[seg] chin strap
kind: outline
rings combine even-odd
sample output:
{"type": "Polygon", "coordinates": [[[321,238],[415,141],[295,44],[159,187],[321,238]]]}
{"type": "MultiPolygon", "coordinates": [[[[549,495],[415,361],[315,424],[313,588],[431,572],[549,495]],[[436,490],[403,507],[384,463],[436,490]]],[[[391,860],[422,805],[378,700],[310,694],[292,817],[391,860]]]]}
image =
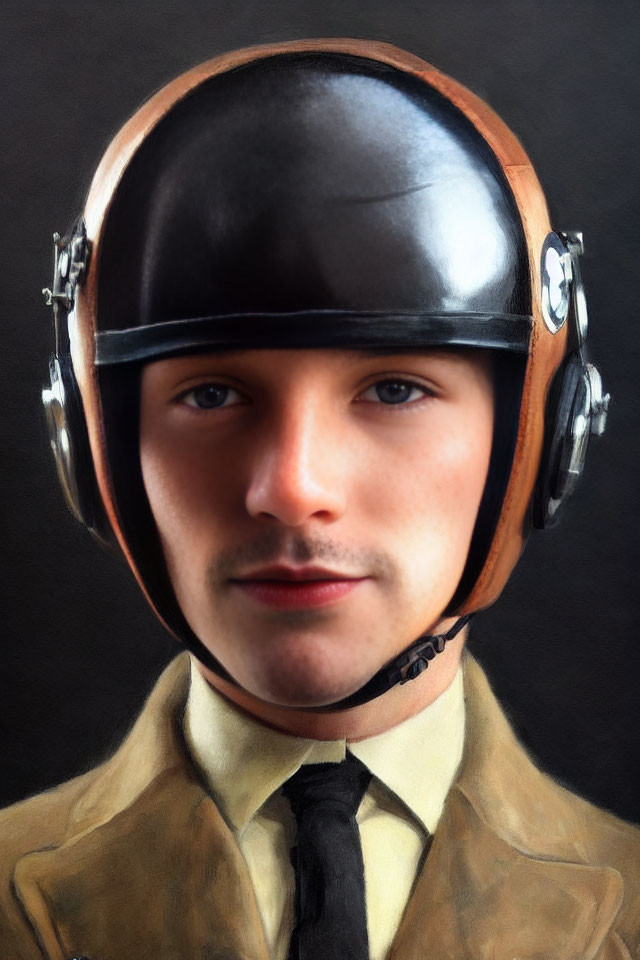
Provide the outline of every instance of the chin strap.
{"type": "MultiPolygon", "coordinates": [[[[333,712],[361,705],[377,698],[398,684],[404,684],[418,677],[428,666],[431,660],[444,651],[446,643],[456,637],[472,618],[474,614],[470,613],[459,618],[450,630],[442,634],[423,634],[392,661],[381,669],[361,688],[342,700],[321,706],[293,708],[307,712],[326,713],[333,712]]],[[[237,687],[240,685],[198,640],[197,644],[189,647],[202,663],[224,680],[237,687]]]]}
{"type": "Polygon", "coordinates": [[[397,684],[404,684],[418,677],[428,666],[431,660],[444,651],[446,643],[454,638],[472,619],[473,614],[468,614],[459,618],[450,630],[445,633],[433,635],[427,634],[421,635],[414,643],[378,672],[361,688],[349,696],[337,702],[318,707],[304,708],[309,712],[332,712],[361,705],[379,697],[397,684]]]}

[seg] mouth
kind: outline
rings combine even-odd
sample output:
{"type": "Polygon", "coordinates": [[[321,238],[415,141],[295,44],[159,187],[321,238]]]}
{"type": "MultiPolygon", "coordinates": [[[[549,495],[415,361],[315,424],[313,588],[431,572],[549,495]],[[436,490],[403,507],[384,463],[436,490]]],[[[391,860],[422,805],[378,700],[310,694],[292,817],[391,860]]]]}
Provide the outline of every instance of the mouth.
{"type": "Polygon", "coordinates": [[[297,567],[273,566],[249,572],[241,577],[231,579],[229,583],[255,602],[263,606],[282,609],[307,609],[329,605],[337,602],[349,594],[370,578],[318,567],[297,567]]]}

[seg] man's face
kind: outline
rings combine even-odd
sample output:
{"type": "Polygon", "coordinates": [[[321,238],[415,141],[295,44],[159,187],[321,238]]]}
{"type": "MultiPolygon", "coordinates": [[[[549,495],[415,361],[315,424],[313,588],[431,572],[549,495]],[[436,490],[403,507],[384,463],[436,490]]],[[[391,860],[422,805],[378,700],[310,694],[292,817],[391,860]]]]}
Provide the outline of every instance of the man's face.
{"type": "Polygon", "coordinates": [[[425,351],[394,355],[336,350],[252,350],[168,359],[147,365],[142,378],[140,438],[143,479],[177,598],[190,627],[243,688],[262,699],[287,706],[311,706],[337,701],[361,687],[373,674],[420,635],[436,626],[462,574],[489,464],[493,423],[493,393],[489,355],[479,351],[425,351]]]}

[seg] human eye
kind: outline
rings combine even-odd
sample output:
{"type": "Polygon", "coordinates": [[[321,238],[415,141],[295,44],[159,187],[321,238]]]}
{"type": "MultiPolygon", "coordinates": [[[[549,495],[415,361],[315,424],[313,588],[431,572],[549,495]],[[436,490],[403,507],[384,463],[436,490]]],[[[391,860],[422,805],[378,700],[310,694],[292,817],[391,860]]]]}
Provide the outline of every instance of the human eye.
{"type": "Polygon", "coordinates": [[[385,378],[374,383],[361,393],[358,399],[365,402],[374,403],[381,403],[385,405],[408,405],[434,394],[427,386],[420,385],[412,381],[400,378],[385,378]]]}
{"type": "Polygon", "coordinates": [[[208,410],[224,408],[236,405],[244,401],[242,395],[235,389],[224,384],[207,382],[196,386],[182,393],[176,398],[177,402],[199,410],[208,410]]]}

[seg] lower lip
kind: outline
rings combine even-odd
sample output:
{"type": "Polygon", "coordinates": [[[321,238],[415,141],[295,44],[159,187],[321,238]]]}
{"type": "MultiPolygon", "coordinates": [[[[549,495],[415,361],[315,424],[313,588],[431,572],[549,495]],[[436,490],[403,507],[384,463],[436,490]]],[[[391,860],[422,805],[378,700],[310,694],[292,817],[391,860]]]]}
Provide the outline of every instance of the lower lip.
{"type": "Polygon", "coordinates": [[[344,580],[323,580],[291,581],[275,580],[231,581],[253,600],[269,607],[284,609],[297,609],[321,607],[336,602],[354,590],[365,578],[344,580]]]}

